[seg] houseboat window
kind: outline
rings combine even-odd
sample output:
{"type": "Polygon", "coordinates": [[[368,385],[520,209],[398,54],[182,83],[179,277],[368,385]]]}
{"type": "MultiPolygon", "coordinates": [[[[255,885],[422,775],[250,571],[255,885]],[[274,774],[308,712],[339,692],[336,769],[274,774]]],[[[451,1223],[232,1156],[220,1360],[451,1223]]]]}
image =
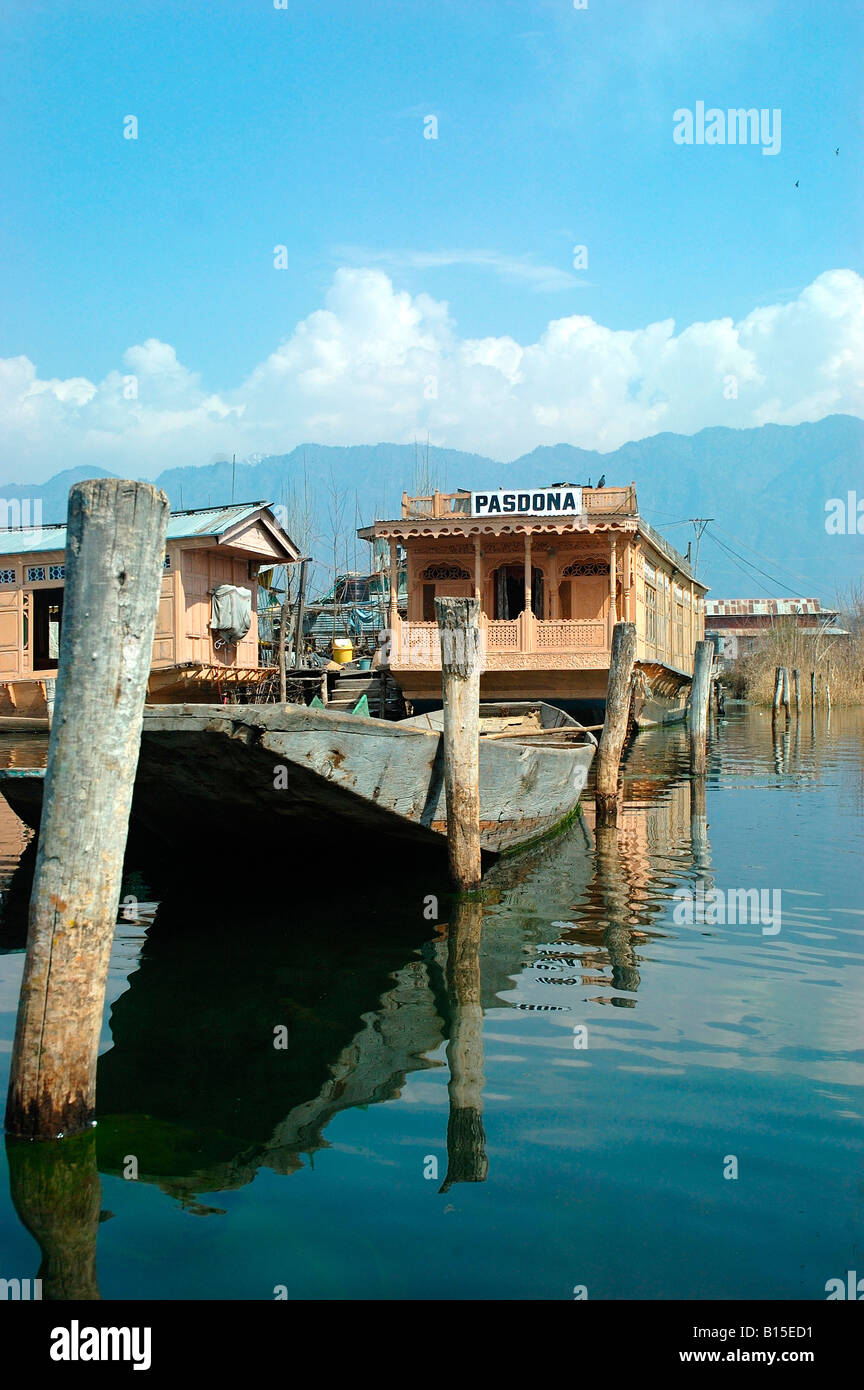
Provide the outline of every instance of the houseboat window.
{"type": "Polygon", "coordinates": [[[9,584],[14,584],[16,580],[16,571],[13,569],[2,569],[0,572],[0,584],[8,585],[9,584]]]}
{"type": "Polygon", "coordinates": [[[60,636],[64,593],[64,589],[47,589],[34,591],[33,598],[33,670],[49,669],[58,665],[60,636]]]}
{"type": "Polygon", "coordinates": [[[45,566],[31,566],[27,568],[27,578],[28,582],[37,582],[44,581],[46,577],[45,566]]]}
{"type": "Polygon", "coordinates": [[[646,641],[652,645],[656,645],[657,641],[657,590],[653,587],[646,584],[645,589],[646,615],[646,641]]]}
{"type": "MultiPolygon", "coordinates": [[[[494,598],[494,618],[506,620],[516,618],[524,610],[525,584],[525,571],[523,565],[500,566],[493,572],[494,598]]],[[[543,571],[535,566],[532,571],[531,609],[535,616],[542,618],[544,596],[543,571]]]]}
{"type": "Polygon", "coordinates": [[[65,565],[50,565],[48,568],[48,579],[54,581],[65,580],[65,565]]]}
{"type": "Polygon", "coordinates": [[[163,569],[167,570],[171,568],[171,564],[170,555],[166,552],[164,556],[163,569]]]}

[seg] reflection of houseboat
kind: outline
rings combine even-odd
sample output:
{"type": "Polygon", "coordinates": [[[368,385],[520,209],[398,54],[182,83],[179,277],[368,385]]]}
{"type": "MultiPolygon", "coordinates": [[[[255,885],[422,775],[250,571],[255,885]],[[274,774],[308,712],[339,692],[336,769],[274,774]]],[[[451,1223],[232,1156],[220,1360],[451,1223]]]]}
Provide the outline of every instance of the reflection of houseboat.
{"type": "Polygon", "coordinates": [[[697,580],[689,563],[639,516],[634,484],[624,487],[583,488],[567,485],[523,491],[435,493],[431,496],[403,497],[401,519],[380,521],[358,532],[364,539],[390,545],[391,573],[395,575],[400,546],[407,556],[407,617],[402,620],[393,601],[388,612],[391,669],[409,701],[434,701],[440,692],[440,656],[433,601],[440,596],[473,596],[479,601],[485,654],[481,698],[495,700],[516,698],[598,702],[605,700],[613,627],[619,619],[636,623],[638,664],[644,678],[641,722],[660,722],[682,713],[696,641],[704,636],[704,585],[697,580]]]}
{"type": "MultiPolygon", "coordinates": [[[[188,699],[219,700],[223,688],[240,683],[254,687],[262,672],[259,661],[256,605],[258,571],[262,566],[295,562],[300,554],[265,502],[174,513],[169,520],[148,698],[154,704],[188,699]],[[219,628],[219,612],[228,609],[241,618],[248,611],[248,627],[241,637],[239,627],[219,628]],[[213,600],[217,594],[229,601],[220,608],[213,600]]],[[[64,596],[66,527],[56,525],[0,532],[0,718],[46,718],[48,683],[56,677],[64,596]]]]}

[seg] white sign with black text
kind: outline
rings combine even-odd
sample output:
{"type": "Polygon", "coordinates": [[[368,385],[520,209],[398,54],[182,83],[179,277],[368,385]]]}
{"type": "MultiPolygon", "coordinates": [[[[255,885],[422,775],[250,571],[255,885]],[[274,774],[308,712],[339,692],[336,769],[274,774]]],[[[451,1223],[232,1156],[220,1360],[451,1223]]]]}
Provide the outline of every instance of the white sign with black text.
{"type": "Polygon", "coordinates": [[[489,492],[471,492],[471,515],[478,517],[488,517],[506,515],[537,516],[579,516],[582,511],[582,489],[576,485],[530,490],[500,490],[489,492]]]}

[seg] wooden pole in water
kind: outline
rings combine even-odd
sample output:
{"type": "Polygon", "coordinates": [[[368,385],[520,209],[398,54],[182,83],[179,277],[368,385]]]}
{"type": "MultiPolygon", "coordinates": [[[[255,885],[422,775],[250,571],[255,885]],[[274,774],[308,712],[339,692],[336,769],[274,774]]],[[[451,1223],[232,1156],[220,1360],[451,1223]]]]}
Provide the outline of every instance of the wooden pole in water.
{"type": "Polygon", "coordinates": [[[831,706],[830,681],[831,671],[831,663],[829,658],[826,667],[826,683],[825,687],[826,693],[826,703],[828,711],[830,712],[831,706]]]}
{"type": "Polygon", "coordinates": [[[86,1130],[94,1118],[96,1064],[108,963],[117,914],[123,860],[162,574],[168,503],[164,494],[148,484],[106,478],[77,484],[69,493],[65,596],[55,710],[50,737],[38,849],[30,907],[28,940],[13,1052],[6,1116],[7,1133],[28,1138],[50,1138],[86,1130]]]}
{"type": "Polygon", "coordinates": [[[783,666],[774,666],[774,701],[771,706],[771,723],[775,723],[781,716],[781,705],[783,697],[783,666]]]}
{"type": "Polygon", "coordinates": [[[794,708],[796,717],[800,717],[800,673],[798,668],[793,668],[792,673],[792,684],[794,704],[794,708]]]}
{"type": "Polygon", "coordinates": [[[616,825],[618,812],[618,778],[620,761],[628,726],[633,675],[636,655],[636,628],[633,622],[616,623],[613,631],[604,723],[598,746],[595,785],[596,824],[600,826],[616,825]]]}
{"type": "Polygon", "coordinates": [[[279,703],[286,703],[287,695],[286,629],[289,610],[289,604],[287,598],[280,607],[280,625],[278,647],[279,695],[279,703]]]}
{"type": "Polygon", "coordinates": [[[714,655],[713,641],[703,640],[696,643],[694,654],[694,668],[691,688],[689,718],[690,751],[691,771],[698,775],[705,775],[707,760],[707,733],[708,711],[714,655]]]}
{"type": "Polygon", "coordinates": [[[782,702],[785,714],[787,725],[791,720],[790,698],[790,682],[789,669],[785,667],[781,667],[782,679],[782,702]]]}
{"type": "Polygon", "coordinates": [[[435,610],[439,631],[442,665],[444,774],[446,794],[448,855],[451,875],[457,887],[466,891],[479,885],[482,875],[479,818],[479,693],[480,689],[479,606],[475,598],[435,598],[435,610]]]}

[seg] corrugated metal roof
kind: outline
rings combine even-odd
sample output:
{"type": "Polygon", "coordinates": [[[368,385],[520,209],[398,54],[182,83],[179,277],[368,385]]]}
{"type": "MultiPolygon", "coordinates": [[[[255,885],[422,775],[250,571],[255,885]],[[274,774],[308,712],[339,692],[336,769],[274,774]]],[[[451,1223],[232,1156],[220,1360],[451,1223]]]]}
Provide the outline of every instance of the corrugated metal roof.
{"type": "Polygon", "coordinates": [[[766,599],[720,599],[706,600],[705,607],[706,616],[742,616],[746,615],[767,616],[794,616],[800,614],[815,614],[824,615],[835,610],[824,610],[817,598],[768,598],[766,599]]]}
{"type": "MultiPolygon", "coordinates": [[[[237,523],[253,515],[270,503],[258,501],[221,507],[175,512],[170,516],[167,529],[167,540],[173,540],[201,536],[219,536],[237,523]]],[[[0,530],[0,556],[66,550],[66,525],[51,526],[26,529],[0,530]]]]}

